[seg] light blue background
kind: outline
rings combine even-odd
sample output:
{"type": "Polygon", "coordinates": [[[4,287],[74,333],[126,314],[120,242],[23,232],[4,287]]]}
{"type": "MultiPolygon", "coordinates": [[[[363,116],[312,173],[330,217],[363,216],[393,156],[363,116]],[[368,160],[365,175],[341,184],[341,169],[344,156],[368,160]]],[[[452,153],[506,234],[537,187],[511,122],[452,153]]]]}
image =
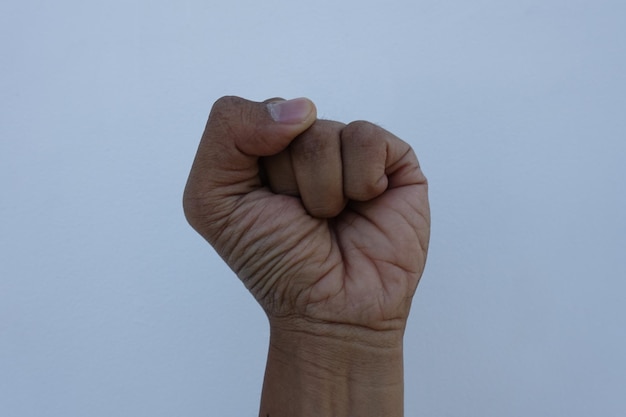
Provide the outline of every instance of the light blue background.
{"type": "Polygon", "coordinates": [[[186,225],[179,200],[212,101],[228,93],[255,99],[307,96],[316,102],[321,117],[345,121],[365,119],[381,124],[413,145],[430,180],[433,224],[430,259],[415,301],[406,336],[406,416],[625,416],[626,408],[626,3],[620,0],[332,1],[111,1],[107,2],[4,0],[0,12],[0,416],[254,416],[257,412],[267,341],[267,324],[259,306],[205,242],[186,225]]]}

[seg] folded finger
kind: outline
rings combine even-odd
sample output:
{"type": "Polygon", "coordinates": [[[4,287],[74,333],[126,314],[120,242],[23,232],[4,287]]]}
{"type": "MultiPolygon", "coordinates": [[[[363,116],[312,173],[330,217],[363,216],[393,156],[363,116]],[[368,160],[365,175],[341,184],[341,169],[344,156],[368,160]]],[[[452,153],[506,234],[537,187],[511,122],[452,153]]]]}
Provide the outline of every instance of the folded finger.
{"type": "Polygon", "coordinates": [[[289,148],[294,175],[296,180],[299,194],[306,209],[312,216],[322,218],[333,217],[342,211],[347,201],[343,193],[343,174],[340,137],[344,124],[337,122],[318,120],[306,131],[299,136],[290,144],[289,148]]]}

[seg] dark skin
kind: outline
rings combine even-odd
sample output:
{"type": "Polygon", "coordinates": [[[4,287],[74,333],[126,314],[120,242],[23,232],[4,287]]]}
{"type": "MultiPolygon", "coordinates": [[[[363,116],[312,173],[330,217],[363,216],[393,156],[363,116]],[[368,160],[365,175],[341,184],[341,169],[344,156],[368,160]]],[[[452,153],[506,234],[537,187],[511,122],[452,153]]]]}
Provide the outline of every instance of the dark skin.
{"type": "Polygon", "coordinates": [[[277,417],[318,415],[402,416],[402,340],[413,296],[425,265],[430,229],[427,183],[411,146],[385,130],[368,122],[343,123],[317,120],[315,106],[307,99],[258,103],[227,96],[214,105],[191,171],[184,197],[185,213],[191,225],[208,240],[256,298],[270,319],[271,338],[260,415],[277,417]]]}

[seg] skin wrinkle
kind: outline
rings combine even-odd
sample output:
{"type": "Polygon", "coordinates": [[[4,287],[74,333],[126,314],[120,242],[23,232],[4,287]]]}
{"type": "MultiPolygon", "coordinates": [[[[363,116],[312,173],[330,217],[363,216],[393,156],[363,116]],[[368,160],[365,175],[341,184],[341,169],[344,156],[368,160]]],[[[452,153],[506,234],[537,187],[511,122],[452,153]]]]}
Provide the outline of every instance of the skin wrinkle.
{"type": "MultiPolygon", "coordinates": [[[[253,165],[248,166],[234,167],[228,167],[228,172],[221,172],[214,174],[209,178],[205,180],[210,185],[206,187],[213,192],[219,192],[224,197],[231,197],[244,196],[249,192],[261,186],[260,181],[257,174],[251,174],[250,169],[253,165]],[[231,183],[233,176],[238,180],[236,184],[231,183]],[[232,189],[237,191],[230,191],[232,189]]],[[[213,159],[206,162],[213,165],[222,164],[220,153],[217,153],[213,159]]]]}
{"type": "MultiPolygon", "coordinates": [[[[297,277],[300,271],[309,267],[311,260],[307,257],[299,257],[300,259],[295,258],[287,260],[283,259],[275,259],[272,255],[272,263],[260,266],[253,274],[269,277],[276,277],[288,275],[288,276],[297,277]]],[[[281,243],[281,246],[276,247],[276,252],[280,254],[282,246],[296,247],[300,248],[298,252],[303,254],[308,252],[309,246],[314,243],[311,241],[304,241],[305,247],[302,247],[303,241],[294,241],[289,240],[281,243]]],[[[274,289],[274,278],[270,278],[262,291],[256,293],[260,298],[262,294],[266,295],[274,289]]],[[[320,265],[326,264],[328,259],[331,254],[329,253],[326,259],[322,261],[320,265]]],[[[329,265],[328,270],[334,268],[334,265],[329,265]]],[[[317,230],[318,225],[311,226],[317,230]]],[[[275,229],[273,229],[269,235],[273,234],[275,229]]],[[[296,294],[301,292],[298,288],[296,294]]],[[[299,299],[297,294],[294,299],[299,299]]],[[[276,227],[280,227],[278,224],[276,227]]]]}
{"type": "MultiPolygon", "coordinates": [[[[346,273],[345,271],[346,277],[345,282],[346,282],[350,280],[362,280],[362,277],[356,276],[355,278],[354,273],[350,273],[350,269],[354,269],[355,268],[351,268],[349,262],[346,266],[346,273]]],[[[317,306],[320,304],[324,304],[324,302],[328,300],[327,299],[325,300],[321,300],[318,302],[313,302],[311,306],[312,307],[317,306]]],[[[361,258],[365,258],[366,261],[370,264],[373,269],[377,269],[376,268],[375,264],[364,256],[361,258]]],[[[342,290],[345,295],[346,293],[346,289],[344,284],[343,290],[342,290]]],[[[358,248],[357,248],[352,249],[361,253],[358,248]]],[[[377,301],[380,297],[376,297],[377,301]]],[[[362,266],[358,269],[362,269],[362,266]]]]}
{"type": "MultiPolygon", "coordinates": [[[[306,288],[301,288],[287,292],[283,288],[277,289],[273,285],[269,285],[267,295],[271,293],[280,295],[280,305],[284,306],[279,310],[284,310],[286,306],[291,309],[298,309],[298,299],[297,294],[300,292],[305,290],[306,288]],[[294,300],[296,301],[289,301],[294,300]]],[[[279,268],[273,268],[268,272],[269,276],[275,277],[271,280],[273,284],[278,277],[285,276],[297,276],[298,269],[304,269],[303,265],[296,270],[287,274],[285,270],[294,268],[287,263],[283,263],[279,268]]],[[[278,310],[273,310],[273,314],[278,314],[278,310]]],[[[275,295],[271,298],[276,299],[275,295]]]]}
{"type": "Polygon", "coordinates": [[[303,289],[297,296],[296,300],[301,301],[299,304],[306,306],[302,314],[306,315],[309,313],[308,310],[311,306],[327,303],[331,299],[338,296],[341,292],[345,290],[344,280],[337,280],[335,275],[343,272],[337,272],[338,268],[343,271],[344,267],[338,263],[332,267],[328,273],[326,274],[311,287],[303,289]],[[340,284],[337,290],[333,292],[329,292],[322,298],[312,296],[313,292],[320,283],[320,282],[325,280],[340,281],[340,284]]]}
{"type": "Polygon", "coordinates": [[[313,319],[313,317],[289,316],[290,315],[271,320],[271,325],[279,330],[283,333],[292,334],[301,334],[315,337],[316,336],[347,343],[357,343],[364,348],[381,349],[395,349],[398,347],[388,341],[402,336],[403,327],[372,328],[358,323],[348,323],[340,321],[313,319]],[[305,321],[311,326],[303,326],[299,323],[305,321]],[[376,342],[371,344],[367,342],[376,342]]]}
{"type": "MultiPolygon", "coordinates": [[[[315,378],[326,378],[317,371],[321,370],[328,374],[337,375],[338,366],[330,365],[330,360],[328,365],[324,365],[324,361],[312,360],[306,357],[308,355],[296,355],[297,351],[282,349],[278,344],[270,342],[270,348],[281,353],[284,358],[292,358],[295,356],[300,361],[304,362],[307,366],[303,367],[309,375],[315,378]]],[[[342,355],[333,348],[328,349],[328,344],[325,349],[319,347],[315,349],[322,355],[331,358],[340,357],[344,365],[351,365],[350,358],[342,358],[342,355]]],[[[375,350],[375,349],[367,346],[363,346],[363,349],[368,350],[375,350]]],[[[308,333],[309,336],[317,336],[316,334],[308,333]]],[[[354,376],[349,375],[349,379],[353,380],[354,376]]],[[[364,363],[361,365],[368,365],[364,363]]]]}
{"type": "MultiPolygon", "coordinates": [[[[388,238],[390,237],[384,227],[379,224],[376,219],[371,216],[367,213],[369,207],[366,207],[361,210],[357,207],[355,211],[361,217],[362,221],[367,223],[367,224],[372,226],[376,229],[378,233],[386,238],[384,241],[389,242],[394,240],[388,238]]],[[[360,247],[355,241],[353,244],[354,247],[360,247]]],[[[374,239],[377,240],[383,241],[383,239],[374,239]]],[[[366,246],[360,246],[364,248],[366,246]]],[[[355,223],[358,221],[356,219],[355,223]]]]}
{"type": "MultiPolygon", "coordinates": [[[[421,251],[425,255],[428,249],[428,236],[425,242],[421,240],[419,232],[424,230],[424,226],[429,232],[430,216],[430,212],[428,209],[424,211],[422,209],[424,202],[419,200],[408,199],[403,202],[408,205],[411,210],[406,210],[413,215],[410,217],[404,214],[398,207],[392,209],[402,216],[411,227],[417,239],[421,251]]],[[[427,191],[427,183],[418,184],[417,187],[425,187],[427,191]]],[[[415,193],[418,195],[421,193],[415,193]]]]}
{"type": "MultiPolygon", "coordinates": [[[[228,222],[228,214],[220,215],[215,213],[222,211],[229,214],[231,209],[225,207],[221,207],[217,211],[214,205],[210,205],[208,197],[204,196],[199,198],[186,197],[184,203],[186,216],[189,223],[202,230],[204,230],[202,234],[209,241],[219,237],[225,229],[229,227],[228,222]],[[202,211],[211,212],[211,215],[201,216],[202,211]],[[203,207],[211,207],[209,210],[203,207]]],[[[222,206],[232,206],[225,200],[223,200],[222,206]]]]}
{"type": "MultiPolygon", "coordinates": [[[[296,359],[303,364],[302,369],[309,377],[320,380],[323,382],[327,381],[333,376],[344,376],[341,374],[337,373],[337,366],[329,363],[328,365],[321,365],[322,361],[310,360],[300,356],[294,357],[286,350],[279,349],[278,345],[274,343],[270,347],[287,358],[283,359],[285,364],[294,359],[296,359]],[[324,373],[324,376],[319,374],[324,373]]],[[[333,352],[325,352],[320,349],[321,355],[325,357],[331,358],[337,353],[333,352]]],[[[309,384],[307,389],[315,389],[313,385],[309,384]]]]}
{"type": "MultiPolygon", "coordinates": [[[[328,220],[327,223],[329,227],[330,242],[331,242],[328,253],[327,258],[333,253],[337,253],[340,259],[340,264],[336,265],[334,269],[339,268],[342,270],[339,272],[345,275],[346,271],[346,265],[347,261],[344,255],[341,245],[341,240],[339,235],[337,234],[335,226],[340,222],[337,220],[328,220]]],[[[334,297],[346,289],[345,284],[345,280],[341,280],[340,285],[338,289],[335,293],[331,294],[329,293],[326,298],[325,301],[334,297]]],[[[318,279],[318,283],[320,282],[318,279]]]]}
{"type": "Polygon", "coordinates": [[[235,209],[230,215],[231,230],[234,229],[235,233],[227,233],[226,238],[229,243],[227,250],[231,255],[227,261],[232,265],[236,273],[239,274],[243,265],[245,265],[255,254],[253,250],[248,254],[248,258],[243,258],[241,254],[242,250],[237,248],[244,248],[252,242],[250,231],[254,231],[254,225],[258,223],[258,218],[261,214],[254,214],[253,208],[242,203],[240,198],[235,209]],[[246,222],[239,220],[248,218],[246,222]],[[241,241],[246,240],[244,245],[241,241]]]}
{"type": "MultiPolygon", "coordinates": [[[[274,228],[270,228],[266,229],[266,233],[254,235],[252,240],[248,241],[245,246],[248,248],[256,248],[251,251],[250,256],[242,262],[242,265],[255,265],[254,270],[246,266],[240,270],[241,277],[244,282],[249,282],[251,277],[259,277],[256,281],[262,284],[261,292],[257,292],[255,284],[253,293],[257,299],[262,300],[275,284],[277,277],[281,276],[281,269],[286,267],[275,269],[282,264],[287,265],[281,255],[281,246],[273,247],[271,251],[261,252],[259,248],[263,247],[262,242],[272,238],[276,231],[281,227],[278,223],[274,228]],[[261,263],[255,262],[256,259],[265,259],[265,262],[261,263]]],[[[262,217],[259,215],[256,220],[262,217]]]]}
{"type": "MultiPolygon", "coordinates": [[[[254,213],[255,208],[260,204],[265,197],[262,196],[251,201],[244,201],[232,215],[238,227],[243,227],[243,232],[236,234],[232,234],[238,238],[230,250],[233,258],[230,262],[244,283],[252,289],[257,287],[257,283],[252,283],[251,277],[256,276],[258,282],[266,275],[260,271],[267,269],[267,265],[259,265],[254,269],[246,268],[248,266],[257,264],[253,259],[260,258],[262,254],[267,254],[272,253],[267,251],[262,253],[258,249],[252,250],[248,250],[245,248],[259,248],[264,246],[260,243],[272,237],[281,225],[277,224],[275,228],[265,230],[263,233],[253,232],[256,225],[264,222],[262,218],[267,216],[263,210],[254,215],[250,215],[250,212],[254,213]],[[236,220],[239,218],[247,218],[246,223],[236,220]]],[[[268,264],[278,262],[277,255],[269,256],[268,264]]],[[[281,252],[275,248],[273,252],[281,252]]]]}
{"type": "MultiPolygon", "coordinates": [[[[319,285],[320,282],[331,276],[333,271],[339,266],[337,263],[331,262],[331,257],[334,255],[333,246],[331,245],[325,257],[321,263],[321,265],[329,264],[327,272],[320,271],[320,277],[307,288],[305,287],[298,289],[294,295],[297,305],[308,305],[311,301],[311,294],[314,288],[319,285]]],[[[298,270],[294,271],[294,275],[298,275],[298,273],[311,265],[310,260],[305,256],[300,263],[298,270]]],[[[308,248],[314,243],[309,241],[301,252],[306,253],[308,248]]],[[[332,235],[330,238],[332,243],[332,235]]]]}
{"type": "MultiPolygon", "coordinates": [[[[332,243],[329,250],[326,254],[323,260],[319,263],[320,268],[316,268],[320,274],[318,278],[308,284],[310,292],[322,283],[321,282],[327,279],[333,279],[334,273],[337,268],[340,267],[340,261],[331,259],[337,256],[337,253],[333,250],[332,243]],[[321,269],[322,265],[325,268],[321,269]]],[[[307,257],[304,257],[302,261],[302,269],[305,269],[309,267],[315,267],[315,265],[310,262],[307,257]]],[[[312,245],[312,242],[309,242],[305,248],[305,249],[312,245]]],[[[299,297],[295,298],[299,300],[299,297]]]]}
{"type": "Polygon", "coordinates": [[[423,225],[429,224],[429,220],[426,215],[419,212],[414,212],[414,216],[422,220],[419,221],[411,222],[411,220],[407,218],[407,222],[412,225],[412,229],[414,233],[419,246],[419,248],[425,258],[428,248],[428,240],[424,243],[420,237],[420,230],[422,230],[423,225]]]}
{"type": "MultiPolygon", "coordinates": [[[[417,242],[421,247],[421,240],[418,231],[418,226],[422,223],[418,221],[415,221],[413,217],[410,217],[404,214],[401,210],[393,208],[389,208],[398,214],[398,216],[403,219],[405,224],[409,225],[409,227],[403,228],[403,231],[407,231],[410,230],[412,235],[412,239],[405,239],[412,242],[417,242]]],[[[425,221],[425,217],[421,217],[417,216],[423,221],[425,221]]],[[[407,201],[406,204],[411,205],[407,201]]]]}
{"type": "Polygon", "coordinates": [[[196,193],[192,192],[194,187],[188,187],[192,189],[185,194],[184,202],[186,214],[191,217],[193,222],[200,222],[204,220],[202,224],[205,228],[208,235],[214,229],[213,225],[216,223],[228,222],[230,216],[241,204],[240,197],[246,194],[239,192],[235,192],[231,189],[241,188],[239,184],[237,186],[211,187],[210,192],[196,193]],[[197,197],[190,197],[197,194],[201,194],[197,197]]]}
{"type": "MultiPolygon", "coordinates": [[[[387,304],[388,302],[390,291],[390,280],[388,276],[387,278],[380,280],[381,285],[381,289],[378,294],[378,296],[373,298],[373,299],[377,304],[379,314],[383,317],[384,321],[387,321],[399,318],[403,315],[399,314],[395,314],[389,315],[385,314],[386,309],[383,306],[387,304]]],[[[398,285],[406,289],[409,279],[404,277],[402,278],[392,280],[398,285]]],[[[373,261],[374,268],[379,271],[382,271],[377,261],[373,261]]]]}
{"type": "Polygon", "coordinates": [[[422,224],[429,224],[429,219],[417,208],[420,206],[420,202],[417,202],[414,206],[413,200],[409,199],[400,200],[402,204],[407,206],[411,208],[411,210],[405,210],[413,215],[410,217],[404,213],[405,209],[404,211],[399,205],[394,206],[390,206],[385,209],[395,212],[398,216],[402,218],[416,237],[418,241],[420,240],[418,233],[418,226],[422,224]],[[421,221],[413,220],[420,217],[421,221]]]}
{"type": "MultiPolygon", "coordinates": [[[[377,270],[380,277],[389,276],[389,274],[382,273],[382,268],[378,266],[378,263],[388,264],[403,271],[406,274],[411,275],[415,275],[417,271],[410,269],[396,261],[384,259],[378,259],[372,256],[371,260],[373,268],[377,270]]],[[[369,247],[360,245],[353,241],[352,245],[355,250],[361,253],[371,253],[376,254],[378,250],[373,250],[369,247]]],[[[383,297],[387,297],[389,293],[388,285],[390,285],[390,281],[388,278],[381,280],[383,290],[382,295],[383,297]]],[[[383,229],[377,224],[375,220],[368,218],[366,214],[361,214],[362,217],[365,218],[368,223],[377,227],[381,234],[385,235],[384,227],[383,229]]],[[[403,287],[407,288],[409,280],[408,278],[402,278],[399,280],[394,280],[397,284],[401,282],[403,283],[403,287]]],[[[381,301],[380,297],[376,299],[379,304],[380,311],[384,311],[380,305],[381,301]]],[[[348,271],[348,278],[352,276],[348,271]]],[[[347,266],[348,270],[350,269],[349,263],[347,266]]],[[[362,257],[369,260],[366,256],[362,257]]],[[[358,277],[351,279],[359,279],[358,277]]]]}
{"type": "MultiPolygon", "coordinates": [[[[256,299],[263,300],[274,285],[277,279],[277,275],[267,271],[274,269],[275,265],[281,262],[280,257],[276,255],[266,252],[261,253],[256,242],[252,242],[254,246],[249,246],[253,252],[244,265],[255,265],[254,269],[245,266],[241,271],[239,275],[256,299]],[[260,264],[254,261],[262,256],[265,256],[266,261],[260,264]],[[251,277],[258,277],[256,280],[251,277]]],[[[266,239],[264,237],[259,237],[258,241],[266,239]]]]}

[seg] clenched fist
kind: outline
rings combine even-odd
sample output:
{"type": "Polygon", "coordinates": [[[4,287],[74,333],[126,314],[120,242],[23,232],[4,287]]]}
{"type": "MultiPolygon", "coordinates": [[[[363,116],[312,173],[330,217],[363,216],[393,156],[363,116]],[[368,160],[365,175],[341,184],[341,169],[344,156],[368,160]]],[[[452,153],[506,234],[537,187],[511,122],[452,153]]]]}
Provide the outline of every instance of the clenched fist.
{"type": "MultiPolygon", "coordinates": [[[[307,98],[287,101],[278,99],[257,103],[234,97],[224,97],[216,102],[209,117],[184,193],[184,209],[188,221],[215,249],[235,272],[262,306],[269,318],[275,355],[308,360],[325,349],[346,351],[354,348],[354,359],[358,350],[399,350],[413,295],[424,268],[429,239],[430,221],[426,179],[410,146],[392,134],[373,124],[361,121],[347,124],[316,119],[316,108],[307,98]]],[[[267,399],[283,395],[278,381],[267,383],[275,376],[268,365],[261,415],[277,405],[267,399]]],[[[272,416],[281,415],[282,410],[272,409],[272,416]]],[[[303,411],[289,408],[290,413],[303,411]]]]}

